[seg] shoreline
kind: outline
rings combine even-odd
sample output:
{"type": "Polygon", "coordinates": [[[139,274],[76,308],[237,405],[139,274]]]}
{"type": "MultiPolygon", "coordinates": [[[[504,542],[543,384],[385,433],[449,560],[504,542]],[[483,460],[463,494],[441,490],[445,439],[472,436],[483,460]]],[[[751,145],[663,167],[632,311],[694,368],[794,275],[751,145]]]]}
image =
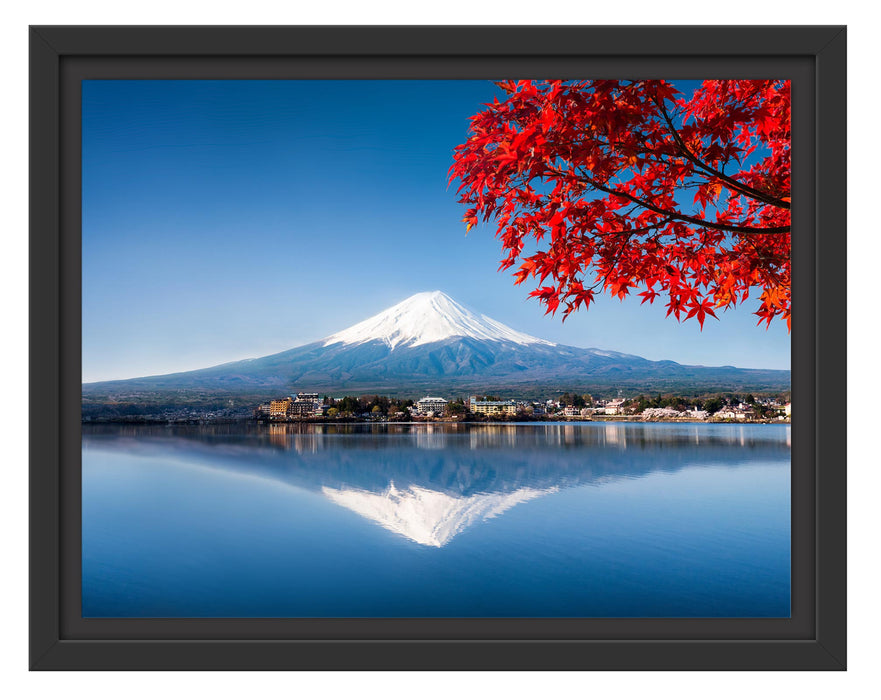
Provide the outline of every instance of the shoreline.
{"type": "Polygon", "coordinates": [[[559,418],[536,419],[512,419],[454,420],[446,419],[402,420],[341,419],[330,420],[318,418],[267,421],[250,418],[193,419],[179,420],[142,419],[131,418],[83,420],[80,425],[136,425],[169,426],[219,425],[250,424],[261,426],[298,425],[463,425],[525,425],[535,423],[570,424],[611,423],[642,423],[709,424],[758,424],[791,425],[791,417],[782,420],[764,419],[756,420],[679,418],[675,417],[653,418],[641,418],[637,416],[606,416],[595,419],[559,418]]]}

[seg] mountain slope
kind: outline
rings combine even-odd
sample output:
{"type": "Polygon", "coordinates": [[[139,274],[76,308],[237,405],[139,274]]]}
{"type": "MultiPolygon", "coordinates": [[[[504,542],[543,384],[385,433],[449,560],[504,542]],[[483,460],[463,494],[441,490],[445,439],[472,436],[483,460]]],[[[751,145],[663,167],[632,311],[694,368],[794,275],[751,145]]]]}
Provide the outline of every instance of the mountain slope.
{"type": "Polygon", "coordinates": [[[430,392],[446,394],[471,392],[514,393],[524,398],[539,397],[558,390],[599,391],[616,388],[625,391],[664,391],[684,387],[694,390],[788,390],[791,375],[788,371],[689,366],[669,361],[656,362],[618,352],[559,345],[518,332],[494,320],[465,308],[441,292],[420,293],[362,322],[319,341],[268,356],[188,372],[82,385],[85,400],[172,392],[199,393],[223,397],[283,394],[302,391],[396,394],[402,396],[430,392]]]}

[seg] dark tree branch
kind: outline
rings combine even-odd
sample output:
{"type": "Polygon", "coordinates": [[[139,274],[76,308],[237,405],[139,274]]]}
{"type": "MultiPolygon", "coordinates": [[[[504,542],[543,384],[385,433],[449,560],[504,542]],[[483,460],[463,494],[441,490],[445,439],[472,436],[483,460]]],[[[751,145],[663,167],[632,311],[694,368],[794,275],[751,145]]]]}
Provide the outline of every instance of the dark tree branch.
{"type": "Polygon", "coordinates": [[[668,217],[658,222],[641,228],[613,231],[592,231],[590,235],[608,236],[613,235],[620,235],[624,234],[631,235],[653,232],[673,221],[673,217],[668,217]]]}
{"type": "MultiPolygon", "coordinates": [[[[709,221],[700,218],[687,215],[680,212],[667,210],[625,192],[603,185],[579,169],[580,177],[591,186],[599,190],[631,201],[650,211],[705,228],[740,234],[782,234],[790,232],[790,226],[769,227],[765,228],[742,225],[732,225],[709,221]]],[[[567,177],[564,173],[557,171],[558,176],[567,177]]]]}
{"type": "Polygon", "coordinates": [[[732,189],[748,197],[782,209],[791,209],[790,204],[771,195],[757,190],[726,175],[701,160],[693,154],[684,142],[673,123],[665,107],[661,101],[653,97],[652,99],[658,107],[667,125],[683,156],[701,169],[726,183],[732,189]]]}

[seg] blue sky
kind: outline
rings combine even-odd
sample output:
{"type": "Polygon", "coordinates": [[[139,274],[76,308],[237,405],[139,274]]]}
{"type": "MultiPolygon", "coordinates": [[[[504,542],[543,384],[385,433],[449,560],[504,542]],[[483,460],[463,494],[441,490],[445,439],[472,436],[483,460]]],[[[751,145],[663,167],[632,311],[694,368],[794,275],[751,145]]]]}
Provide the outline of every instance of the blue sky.
{"type": "Polygon", "coordinates": [[[666,318],[663,304],[639,306],[639,300],[600,299],[589,311],[574,314],[564,323],[528,297],[528,282],[516,288],[509,274],[496,272],[502,249],[489,227],[476,227],[466,236],[454,187],[445,185],[454,147],[465,138],[469,117],[498,92],[488,81],[83,81],[83,381],[93,381],[186,370],[275,352],[322,338],[421,291],[441,289],[461,303],[524,332],[561,343],[614,350],[692,364],[779,368],[790,367],[790,339],[784,324],[757,328],[753,305],[724,313],[700,327],[666,318]]]}

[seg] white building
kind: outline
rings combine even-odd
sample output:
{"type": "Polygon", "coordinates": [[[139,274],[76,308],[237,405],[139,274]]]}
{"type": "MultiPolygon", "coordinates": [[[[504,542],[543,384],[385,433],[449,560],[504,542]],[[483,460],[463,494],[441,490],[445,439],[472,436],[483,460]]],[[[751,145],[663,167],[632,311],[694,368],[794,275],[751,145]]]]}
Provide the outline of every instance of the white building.
{"type": "Polygon", "coordinates": [[[755,412],[751,409],[731,408],[729,407],[718,412],[714,415],[718,418],[726,419],[745,420],[751,419],[755,417],[755,412]]]}
{"type": "Polygon", "coordinates": [[[487,415],[495,415],[499,414],[514,415],[517,413],[517,404],[514,400],[498,401],[478,401],[475,395],[469,398],[469,404],[471,412],[487,415]]]}
{"type": "Polygon", "coordinates": [[[607,401],[602,412],[606,415],[616,415],[623,412],[622,406],[626,399],[615,399],[617,400],[607,401]]]}
{"type": "Polygon", "coordinates": [[[417,402],[417,408],[420,415],[426,415],[430,413],[437,415],[444,413],[448,401],[440,397],[424,397],[417,402]]]}

